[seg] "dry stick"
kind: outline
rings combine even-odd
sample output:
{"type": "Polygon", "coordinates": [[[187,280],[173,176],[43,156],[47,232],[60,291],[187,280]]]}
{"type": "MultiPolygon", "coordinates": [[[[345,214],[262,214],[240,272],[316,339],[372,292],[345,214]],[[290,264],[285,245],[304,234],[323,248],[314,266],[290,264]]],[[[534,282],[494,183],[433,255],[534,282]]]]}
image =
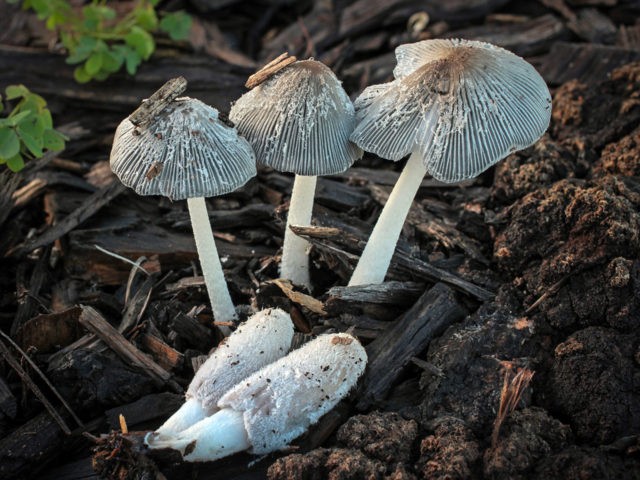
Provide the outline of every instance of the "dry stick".
{"type": "Polygon", "coordinates": [[[93,308],[86,306],[82,306],[82,312],[79,318],[79,322],[87,329],[98,337],[103,341],[118,355],[126,361],[132,363],[149,375],[159,386],[168,385],[171,389],[177,393],[182,393],[183,389],[172,379],[170,374],[140,351],[112,326],[93,308]]]}
{"type": "Polygon", "coordinates": [[[504,421],[511,412],[515,410],[521,398],[524,391],[532,379],[534,372],[526,368],[521,369],[510,381],[511,373],[511,369],[509,366],[505,371],[504,380],[500,398],[499,410],[495,421],[491,439],[491,448],[496,449],[500,428],[504,421]]]}
{"type": "Polygon", "coordinates": [[[185,91],[187,86],[187,82],[185,78],[181,76],[168,81],[154,93],[144,102],[128,117],[132,124],[136,126],[142,126],[159,114],[177,97],[185,91]]]}
{"type": "Polygon", "coordinates": [[[81,206],[72,212],[54,226],[47,230],[39,236],[11,250],[7,255],[14,255],[21,256],[43,246],[50,244],[62,236],[68,233],[77,226],[85,221],[93,215],[104,206],[126,190],[126,187],[118,181],[113,181],[112,183],[90,195],[81,206]]]}
{"type": "Polygon", "coordinates": [[[39,368],[27,354],[9,336],[0,330],[0,335],[6,339],[23,357],[40,377],[44,381],[54,394],[60,401],[65,408],[80,427],[84,427],[83,421],[79,418],[53,385],[39,368]]]}
{"type": "Polygon", "coordinates": [[[41,401],[45,408],[60,427],[65,434],[70,435],[71,431],[63,419],[47,399],[43,393],[33,381],[27,372],[23,369],[19,363],[13,356],[7,346],[0,340],[0,352],[7,362],[18,374],[22,380],[38,399],[41,401]]]}

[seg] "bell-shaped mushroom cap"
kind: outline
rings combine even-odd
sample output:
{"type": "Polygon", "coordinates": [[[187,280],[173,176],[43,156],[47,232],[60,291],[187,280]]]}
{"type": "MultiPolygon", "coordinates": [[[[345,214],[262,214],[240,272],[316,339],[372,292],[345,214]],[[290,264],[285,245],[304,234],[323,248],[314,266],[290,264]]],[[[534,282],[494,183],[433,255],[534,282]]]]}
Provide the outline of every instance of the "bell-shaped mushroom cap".
{"type": "Polygon", "coordinates": [[[256,153],[258,162],[278,170],[309,176],[328,175],[344,171],[362,156],[362,150],[348,140],[356,124],[353,104],[332,71],[322,63],[312,60],[302,60],[289,65],[238,99],[231,109],[230,118],[236,125],[238,131],[250,141],[256,153]]]}
{"type": "Polygon", "coordinates": [[[260,311],[252,316],[227,338],[217,348],[197,371],[187,391],[187,398],[196,397],[209,416],[217,409],[216,405],[224,394],[239,382],[261,368],[286,355],[290,347],[293,336],[293,325],[289,314],[280,309],[274,308],[260,311]]]}
{"type": "Polygon", "coordinates": [[[218,404],[219,408],[229,408],[244,413],[244,422],[254,454],[267,453],[284,447],[303,433],[341,400],[356,383],[366,366],[367,356],[365,350],[355,338],[348,334],[330,334],[320,336],[244,380],[222,397],[218,404]]]}
{"type": "Polygon", "coordinates": [[[196,99],[184,97],[175,100],[162,112],[143,128],[137,128],[127,119],[123,120],[117,128],[110,157],[111,168],[124,184],[142,195],[163,195],[175,200],[190,198],[215,196],[234,191],[256,175],[255,156],[249,143],[237,134],[236,130],[219,120],[217,110],[196,99]]]}
{"type": "Polygon", "coordinates": [[[401,46],[396,49],[397,65],[394,71],[395,81],[367,88],[355,102],[360,122],[351,136],[352,140],[361,147],[382,157],[396,161],[414,151],[419,153],[428,172],[438,179],[449,183],[475,177],[508,154],[533,144],[548,128],[551,112],[551,98],[545,82],[531,64],[507,50],[482,42],[452,39],[454,40],[429,40],[401,46]]]}

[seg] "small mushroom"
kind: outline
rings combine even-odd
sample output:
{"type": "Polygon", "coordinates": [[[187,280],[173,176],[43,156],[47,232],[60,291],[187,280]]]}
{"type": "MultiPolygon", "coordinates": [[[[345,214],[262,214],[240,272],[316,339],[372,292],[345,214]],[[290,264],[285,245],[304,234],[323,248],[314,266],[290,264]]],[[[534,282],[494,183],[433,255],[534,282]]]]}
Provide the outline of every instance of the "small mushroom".
{"type": "Polygon", "coordinates": [[[411,203],[425,174],[429,172],[434,178],[446,182],[456,182],[476,176],[509,154],[535,143],[548,127],[551,113],[551,98],[544,80],[529,63],[509,51],[484,42],[453,39],[449,40],[429,40],[400,46],[396,49],[397,65],[394,71],[395,80],[386,84],[372,86],[364,90],[355,103],[359,123],[350,138],[359,146],[384,158],[396,161],[407,155],[411,155],[376,224],[349,284],[356,285],[379,283],[383,281],[411,203]]]}
{"type": "Polygon", "coordinates": [[[280,309],[275,308],[260,311],[254,314],[219,345],[197,371],[186,392],[186,401],[153,435],[159,439],[177,434],[219,410],[217,404],[221,397],[239,382],[258,370],[284,356],[289,350],[293,336],[293,325],[289,314],[280,309]]]}
{"type": "Polygon", "coordinates": [[[362,151],[348,139],[355,126],[355,114],[353,105],[333,72],[326,65],[314,60],[302,60],[288,65],[242,96],[231,108],[230,119],[236,124],[238,131],[250,141],[256,153],[258,163],[283,172],[290,172],[295,174],[284,240],[281,268],[281,277],[291,280],[295,284],[310,287],[308,249],[308,242],[292,233],[289,225],[310,225],[317,176],[343,172],[362,156],[362,151]]]}
{"type": "Polygon", "coordinates": [[[281,359],[260,370],[239,383],[222,397],[218,403],[219,411],[171,438],[156,438],[150,433],[145,440],[150,448],[171,448],[180,452],[184,460],[192,462],[211,461],[248,449],[255,454],[265,454],[285,447],[302,434],[347,395],[365,369],[367,358],[365,350],[355,338],[347,333],[322,335],[281,359]]]}
{"type": "Polygon", "coordinates": [[[198,253],[215,320],[219,322],[233,321],[237,316],[224,277],[211,229],[204,197],[220,195],[236,190],[256,174],[255,156],[249,143],[237,134],[236,130],[219,119],[217,110],[195,99],[183,97],[172,101],[159,113],[151,117],[144,126],[136,126],[128,118],[122,121],[116,131],[110,157],[111,168],[123,183],[141,195],[164,195],[173,200],[187,199],[187,203],[198,253]]]}

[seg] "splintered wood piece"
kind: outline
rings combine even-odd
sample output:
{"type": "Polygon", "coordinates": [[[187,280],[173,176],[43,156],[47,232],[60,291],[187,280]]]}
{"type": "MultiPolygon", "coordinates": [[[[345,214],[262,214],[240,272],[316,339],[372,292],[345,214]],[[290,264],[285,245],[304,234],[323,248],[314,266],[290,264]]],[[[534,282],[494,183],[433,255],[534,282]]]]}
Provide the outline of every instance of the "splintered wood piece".
{"type": "Polygon", "coordinates": [[[114,352],[124,360],[131,363],[141,369],[160,386],[167,385],[173,390],[178,393],[182,393],[182,388],[172,379],[170,374],[144,354],[131,343],[102,317],[95,309],[87,306],[82,306],[83,310],[79,318],[79,322],[92,333],[94,334],[107,344],[114,352]]]}
{"type": "Polygon", "coordinates": [[[285,52],[274,59],[248,78],[245,85],[248,89],[252,89],[259,85],[271,77],[276,73],[293,63],[298,59],[294,56],[289,56],[288,52],[285,52]]]}
{"type": "Polygon", "coordinates": [[[288,280],[282,279],[277,279],[272,282],[280,288],[287,298],[293,302],[302,306],[319,315],[326,315],[322,302],[309,295],[299,292],[294,291],[292,283],[288,280]]]}
{"type": "Polygon", "coordinates": [[[185,78],[181,76],[168,81],[154,93],[145,101],[128,117],[132,124],[139,127],[143,127],[147,123],[156,116],[160,114],[172,101],[186,90],[187,82],[185,78]]]}
{"type": "Polygon", "coordinates": [[[358,409],[366,409],[373,403],[383,400],[395,381],[412,358],[426,348],[431,340],[444,332],[447,327],[463,318],[467,313],[465,309],[456,299],[453,290],[439,282],[421,296],[417,303],[398,319],[392,327],[367,346],[368,364],[366,376],[358,395],[359,400],[358,409]]]}
{"type": "Polygon", "coordinates": [[[149,351],[159,365],[164,369],[170,372],[183,366],[184,360],[184,355],[171,347],[154,335],[148,334],[143,334],[140,338],[143,347],[148,351],[149,351]]]}
{"type": "Polygon", "coordinates": [[[113,181],[112,183],[89,196],[83,204],[54,226],[46,230],[40,235],[11,250],[8,254],[10,255],[21,256],[43,246],[48,245],[69,232],[92,216],[99,210],[108,203],[126,190],[126,187],[118,181],[113,181]]]}

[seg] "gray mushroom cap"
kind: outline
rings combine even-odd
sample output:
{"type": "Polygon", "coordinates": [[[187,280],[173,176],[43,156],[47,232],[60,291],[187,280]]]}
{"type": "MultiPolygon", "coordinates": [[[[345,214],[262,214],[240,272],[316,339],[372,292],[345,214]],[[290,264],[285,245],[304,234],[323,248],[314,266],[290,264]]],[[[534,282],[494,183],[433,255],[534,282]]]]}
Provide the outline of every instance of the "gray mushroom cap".
{"type": "Polygon", "coordinates": [[[198,197],[216,196],[236,190],[256,174],[255,155],[249,143],[232,128],[219,119],[217,110],[196,99],[184,97],[175,100],[146,126],[137,128],[127,119],[122,121],[116,131],[110,157],[111,168],[123,183],[141,195],[163,195],[175,200],[198,197]]]}
{"type": "Polygon", "coordinates": [[[242,96],[231,108],[230,118],[236,125],[240,133],[250,141],[255,151],[259,163],[281,171],[310,176],[326,175],[343,172],[362,156],[362,150],[348,140],[356,124],[353,104],[332,71],[325,65],[314,60],[304,60],[293,63],[242,96]]]}
{"type": "Polygon", "coordinates": [[[548,128],[551,112],[551,98],[546,84],[533,66],[509,51],[484,42],[451,39],[447,40],[429,40],[400,46],[396,49],[397,65],[394,71],[395,81],[385,84],[372,86],[364,90],[355,103],[359,122],[350,139],[364,149],[385,158],[396,161],[415,151],[420,155],[427,170],[437,179],[447,182],[454,182],[475,177],[508,154],[533,144],[548,128]]]}

